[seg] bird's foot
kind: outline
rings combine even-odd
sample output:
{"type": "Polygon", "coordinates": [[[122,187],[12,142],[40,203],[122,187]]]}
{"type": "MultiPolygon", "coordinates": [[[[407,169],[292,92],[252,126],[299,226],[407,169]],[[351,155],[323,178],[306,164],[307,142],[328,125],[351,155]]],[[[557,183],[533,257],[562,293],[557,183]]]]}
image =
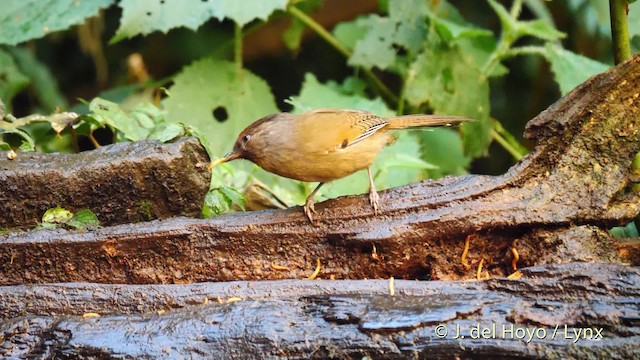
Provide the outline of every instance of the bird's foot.
{"type": "Polygon", "coordinates": [[[381,214],[380,213],[380,209],[379,202],[380,198],[376,190],[375,189],[371,189],[369,193],[369,199],[373,210],[375,215],[381,214]]]}
{"type": "Polygon", "coordinates": [[[317,225],[314,223],[313,214],[317,213],[314,207],[314,201],[312,196],[310,196],[306,201],[304,206],[303,209],[305,214],[309,220],[313,225],[317,225]]]}

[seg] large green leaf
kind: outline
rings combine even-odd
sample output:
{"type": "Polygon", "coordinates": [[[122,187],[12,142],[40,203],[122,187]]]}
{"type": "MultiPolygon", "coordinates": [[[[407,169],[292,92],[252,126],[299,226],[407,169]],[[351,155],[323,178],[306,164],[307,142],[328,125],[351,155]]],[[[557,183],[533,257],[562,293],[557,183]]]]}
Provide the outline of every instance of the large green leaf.
{"type": "Polygon", "coordinates": [[[348,47],[353,48],[353,53],[349,60],[349,64],[369,68],[377,67],[384,70],[393,66],[397,59],[400,47],[414,55],[418,52],[426,32],[426,22],[427,2],[420,0],[405,0],[401,1],[390,1],[389,6],[389,17],[383,17],[374,14],[360,17],[352,22],[346,23],[336,28],[335,36],[348,47]]]}
{"type": "Polygon", "coordinates": [[[559,85],[562,95],[566,94],[589,77],[607,70],[610,66],[561,48],[559,45],[547,44],[545,54],[546,58],[550,61],[555,80],[559,85]]]}
{"type": "Polygon", "coordinates": [[[244,25],[255,19],[267,19],[274,11],[285,8],[288,0],[271,0],[267,1],[261,0],[217,0],[213,1],[191,0],[122,0],[119,4],[123,11],[120,26],[112,40],[114,42],[141,34],[145,35],[155,31],[166,32],[173,28],[184,27],[195,30],[211,17],[221,20],[227,18],[232,20],[240,25],[244,25]]]}
{"type": "Polygon", "coordinates": [[[96,15],[100,9],[110,6],[115,0],[3,0],[0,15],[0,43],[14,45],[28,40],[42,37],[51,32],[67,29],[73,25],[83,23],[85,18],[96,15]]]}
{"type": "Polygon", "coordinates": [[[465,146],[465,152],[472,157],[477,157],[485,154],[490,143],[489,96],[489,85],[486,76],[481,72],[480,65],[484,57],[480,51],[470,51],[466,48],[475,46],[473,41],[465,39],[453,44],[446,44],[434,41],[430,41],[428,46],[423,53],[419,55],[411,66],[405,88],[405,97],[410,104],[416,107],[427,105],[432,108],[435,113],[467,116],[476,120],[472,123],[462,125],[463,142],[465,146]],[[465,46],[458,45],[459,42],[465,46]]]}
{"type": "Polygon", "coordinates": [[[175,77],[173,86],[169,90],[170,96],[162,102],[167,112],[166,117],[169,122],[180,122],[194,126],[207,135],[210,141],[210,153],[222,155],[230,150],[238,135],[243,129],[254,121],[267,115],[278,112],[273,96],[266,82],[250,72],[244,69],[239,72],[234,63],[210,58],[204,58],[186,67],[175,77]],[[214,113],[221,119],[216,120],[214,113]]]}

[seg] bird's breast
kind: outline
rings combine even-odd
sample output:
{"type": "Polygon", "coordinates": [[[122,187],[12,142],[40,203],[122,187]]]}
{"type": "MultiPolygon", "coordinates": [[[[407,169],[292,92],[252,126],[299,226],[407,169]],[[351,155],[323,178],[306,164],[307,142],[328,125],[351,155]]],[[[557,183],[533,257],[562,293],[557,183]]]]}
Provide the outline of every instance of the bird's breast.
{"type": "Polygon", "coordinates": [[[321,144],[319,147],[318,142],[312,142],[300,144],[290,148],[283,148],[278,151],[271,150],[269,156],[256,156],[251,160],[265,170],[287,178],[310,182],[326,182],[342,178],[360,170],[366,169],[373,163],[377,155],[392,139],[392,135],[386,132],[379,132],[352,146],[343,147],[339,144],[321,144]]]}

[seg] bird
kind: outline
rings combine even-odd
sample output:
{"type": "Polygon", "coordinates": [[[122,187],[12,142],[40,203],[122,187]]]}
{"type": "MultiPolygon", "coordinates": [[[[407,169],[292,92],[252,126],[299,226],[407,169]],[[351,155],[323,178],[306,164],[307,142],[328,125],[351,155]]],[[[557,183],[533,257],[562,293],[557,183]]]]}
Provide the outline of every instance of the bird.
{"type": "Polygon", "coordinates": [[[209,167],[211,169],[221,163],[239,159],[247,159],[267,171],[284,177],[306,182],[319,182],[317,186],[308,196],[303,207],[304,213],[313,225],[316,212],[314,205],[314,197],[323,184],[342,178],[361,170],[367,169],[370,183],[369,200],[375,215],[380,212],[379,196],[376,190],[371,172],[371,167],[378,153],[386,146],[391,144],[396,140],[392,130],[427,127],[452,126],[474,120],[461,116],[420,114],[384,117],[367,111],[324,108],[307,111],[301,114],[283,113],[270,114],[252,123],[239,134],[231,151],[219,159],[212,162],[209,167]]]}

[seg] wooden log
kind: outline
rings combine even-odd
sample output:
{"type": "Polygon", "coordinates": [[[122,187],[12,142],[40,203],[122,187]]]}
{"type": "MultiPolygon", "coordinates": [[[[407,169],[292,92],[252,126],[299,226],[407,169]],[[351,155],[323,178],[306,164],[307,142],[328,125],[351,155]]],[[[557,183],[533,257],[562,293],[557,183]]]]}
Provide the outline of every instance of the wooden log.
{"type": "Polygon", "coordinates": [[[640,336],[640,272],[638,268],[612,264],[572,263],[522,269],[522,279],[493,279],[486,281],[395,281],[395,295],[390,295],[390,282],[385,280],[331,281],[273,281],[178,285],[141,285],[62,284],[0,287],[0,314],[12,317],[18,310],[23,316],[0,321],[0,357],[108,358],[262,358],[269,357],[304,358],[405,358],[409,357],[514,358],[636,358],[640,336]],[[204,297],[224,299],[225,303],[204,302],[204,297]],[[101,317],[82,317],[82,312],[99,312],[101,317]],[[231,297],[242,297],[234,302],[226,302],[231,297]]]}
{"type": "Polygon", "coordinates": [[[394,277],[420,279],[441,279],[470,278],[487,270],[491,276],[506,275],[518,267],[559,261],[558,253],[564,253],[564,260],[616,260],[617,254],[605,229],[629,221],[640,212],[640,194],[630,190],[630,163],[640,148],[640,59],[640,55],[586,81],[530,122],[526,134],[537,145],[534,151],[502,176],[467,175],[417,183],[381,192],[381,215],[373,215],[366,196],[350,196],[324,202],[317,205],[319,226],[310,225],[300,208],[231,214],[208,220],[180,218],[139,224],[116,226],[83,233],[59,230],[0,235],[0,284],[47,282],[167,283],[296,278],[308,277],[321,262],[320,277],[342,279],[394,277]],[[465,261],[460,260],[468,237],[469,251],[465,261]]]}
{"type": "Polygon", "coordinates": [[[210,173],[207,169],[208,155],[196,138],[185,138],[172,143],[162,144],[156,141],[141,141],[133,143],[119,143],[76,154],[19,153],[15,159],[9,160],[6,152],[0,152],[0,228],[33,228],[40,222],[45,210],[59,206],[74,212],[87,208],[94,212],[103,226],[179,216],[200,216],[204,196],[209,189],[210,173]]]}

